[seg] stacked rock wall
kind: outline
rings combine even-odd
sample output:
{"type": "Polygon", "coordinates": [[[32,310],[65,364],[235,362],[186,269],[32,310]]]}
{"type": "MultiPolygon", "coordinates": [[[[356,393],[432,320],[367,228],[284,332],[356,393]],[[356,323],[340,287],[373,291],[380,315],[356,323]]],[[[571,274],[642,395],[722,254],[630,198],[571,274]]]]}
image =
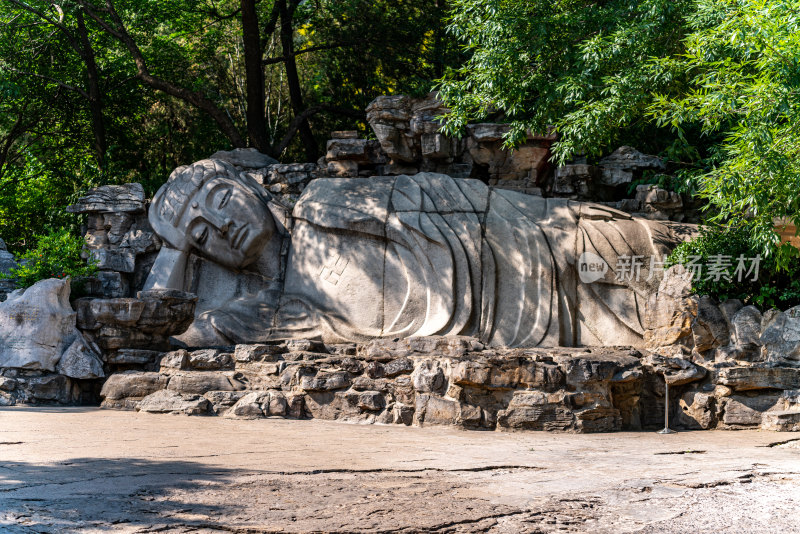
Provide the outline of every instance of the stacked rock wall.
{"type": "Polygon", "coordinates": [[[683,373],[684,379],[680,384],[676,413],[677,421],[690,428],[721,428],[734,429],[756,427],[777,430],[800,430],[800,306],[786,311],[771,310],[763,314],[756,308],[733,299],[718,304],[711,297],[691,295],[689,274],[678,265],[667,270],[657,293],[651,299],[647,318],[648,330],[645,337],[654,367],[669,373],[683,373]]]}
{"type": "Polygon", "coordinates": [[[513,429],[591,432],[641,428],[639,398],[644,380],[638,352],[631,349],[575,349],[489,350],[472,338],[413,338],[397,342],[375,341],[361,345],[324,345],[315,341],[297,340],[275,345],[251,345],[191,351],[179,350],[163,354],[157,371],[117,373],[106,382],[102,392],[104,407],[130,409],[147,412],[216,415],[252,418],[273,416],[406,425],[452,425],[477,429],[513,429]]]}
{"type": "Polygon", "coordinates": [[[106,185],[91,190],[75,204],[66,208],[68,212],[87,215],[85,235],[87,257],[94,261],[99,271],[93,278],[84,281],[86,291],[89,295],[116,298],[133,296],[142,287],[161,245],[160,239],[153,233],[147,220],[145,194],[140,183],[119,185],[106,185]]]}

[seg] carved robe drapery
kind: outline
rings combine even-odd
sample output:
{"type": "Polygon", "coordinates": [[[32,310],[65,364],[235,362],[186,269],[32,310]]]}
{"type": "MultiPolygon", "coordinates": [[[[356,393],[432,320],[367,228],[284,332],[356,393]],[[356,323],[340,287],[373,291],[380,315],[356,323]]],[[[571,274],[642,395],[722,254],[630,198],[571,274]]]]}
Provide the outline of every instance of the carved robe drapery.
{"type": "Polygon", "coordinates": [[[549,199],[488,187],[480,181],[424,172],[419,175],[362,179],[319,179],[310,184],[294,208],[290,250],[280,299],[270,292],[269,305],[256,303],[266,296],[242,295],[197,319],[207,321],[226,342],[239,343],[298,337],[318,337],[329,342],[356,341],[377,337],[405,337],[415,335],[473,335],[494,346],[640,345],[645,301],[659,281],[644,266],[637,280],[616,280],[613,270],[620,256],[662,257],[676,240],[669,225],[638,219],[603,206],[558,199],[549,199]],[[611,267],[602,279],[586,284],[578,279],[576,261],[584,251],[593,252],[611,267]]]}

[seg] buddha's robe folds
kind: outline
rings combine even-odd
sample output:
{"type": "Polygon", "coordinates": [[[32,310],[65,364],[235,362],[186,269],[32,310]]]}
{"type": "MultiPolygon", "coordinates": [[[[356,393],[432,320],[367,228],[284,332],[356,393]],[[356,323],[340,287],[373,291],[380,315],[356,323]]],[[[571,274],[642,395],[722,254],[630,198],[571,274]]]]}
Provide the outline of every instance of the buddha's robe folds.
{"type": "Polygon", "coordinates": [[[641,345],[644,303],[657,286],[660,276],[649,276],[650,256],[660,261],[677,239],[668,224],[640,219],[600,205],[545,198],[489,187],[474,179],[454,179],[442,174],[422,173],[414,176],[378,177],[367,179],[320,179],[310,183],[293,210],[294,224],[282,298],[270,324],[256,324],[258,314],[247,315],[245,302],[231,303],[225,321],[218,316],[214,327],[233,342],[317,336],[328,342],[430,335],[469,335],[497,346],[641,345]],[[589,284],[579,281],[577,261],[584,251],[598,255],[610,267],[602,278],[589,284]],[[639,280],[616,280],[614,270],[620,257],[641,257],[639,280]]]}

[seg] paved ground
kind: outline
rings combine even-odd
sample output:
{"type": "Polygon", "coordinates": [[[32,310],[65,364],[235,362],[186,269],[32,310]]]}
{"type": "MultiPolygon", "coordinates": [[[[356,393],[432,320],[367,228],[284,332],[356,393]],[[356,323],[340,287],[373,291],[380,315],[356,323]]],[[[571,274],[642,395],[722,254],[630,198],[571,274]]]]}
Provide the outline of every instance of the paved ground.
{"type": "Polygon", "coordinates": [[[259,420],[249,421],[79,409],[11,408],[0,410],[0,532],[485,532],[800,532],[800,435],[754,432],[690,432],[664,436],[649,432],[592,435],[474,432],[447,429],[349,425],[316,421],[259,420]]]}

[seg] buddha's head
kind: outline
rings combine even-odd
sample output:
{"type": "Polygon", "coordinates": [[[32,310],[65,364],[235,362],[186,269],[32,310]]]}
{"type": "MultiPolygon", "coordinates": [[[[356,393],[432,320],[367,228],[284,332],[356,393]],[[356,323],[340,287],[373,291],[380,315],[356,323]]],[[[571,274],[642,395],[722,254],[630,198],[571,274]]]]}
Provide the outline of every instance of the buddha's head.
{"type": "Polygon", "coordinates": [[[246,175],[242,175],[226,162],[208,159],[175,169],[167,181],[154,196],[149,213],[149,220],[156,233],[173,248],[187,252],[192,250],[209,259],[230,268],[239,268],[247,266],[255,261],[276,230],[275,222],[268,206],[271,197],[256,181],[246,175]]]}

